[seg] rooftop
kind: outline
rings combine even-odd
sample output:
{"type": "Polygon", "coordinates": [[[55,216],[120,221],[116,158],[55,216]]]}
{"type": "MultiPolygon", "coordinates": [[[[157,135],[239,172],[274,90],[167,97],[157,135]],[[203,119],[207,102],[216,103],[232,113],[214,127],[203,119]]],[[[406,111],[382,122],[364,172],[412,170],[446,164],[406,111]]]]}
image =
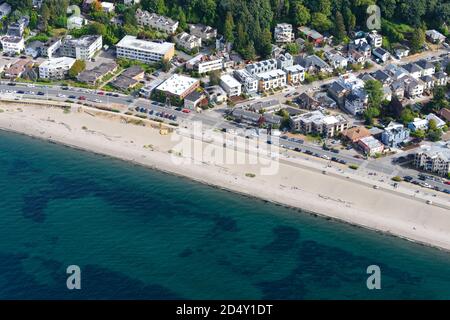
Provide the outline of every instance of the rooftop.
{"type": "Polygon", "coordinates": [[[175,95],[181,95],[187,90],[192,87],[195,83],[199,82],[199,80],[197,79],[182,75],[176,74],[174,74],[168,79],[156,88],[161,91],[168,92],[175,95]]]}
{"type": "Polygon", "coordinates": [[[225,83],[228,87],[240,87],[241,85],[241,83],[237,81],[234,77],[228,74],[225,74],[220,77],[220,80],[225,83]]]}
{"type": "Polygon", "coordinates": [[[156,53],[164,55],[170,49],[174,48],[174,44],[166,42],[160,43],[144,40],[138,39],[134,36],[126,35],[121,39],[119,43],[116,44],[116,47],[122,47],[134,49],[142,51],[156,53]]]}

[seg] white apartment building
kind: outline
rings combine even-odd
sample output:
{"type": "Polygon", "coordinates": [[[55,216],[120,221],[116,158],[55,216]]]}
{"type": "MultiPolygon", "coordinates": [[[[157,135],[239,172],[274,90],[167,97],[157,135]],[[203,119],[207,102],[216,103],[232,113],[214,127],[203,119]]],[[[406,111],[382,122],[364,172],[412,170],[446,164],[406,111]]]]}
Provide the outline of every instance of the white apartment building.
{"type": "Polygon", "coordinates": [[[96,52],[102,49],[102,35],[87,35],[81,37],[77,39],[67,36],[64,42],[61,46],[61,55],[75,58],[79,60],[84,60],[86,61],[92,59],[96,52]]]}
{"type": "Polygon", "coordinates": [[[423,146],[415,155],[414,162],[414,166],[419,169],[426,171],[435,173],[441,176],[447,176],[450,172],[450,144],[441,143],[436,143],[432,145],[427,146],[423,146]]]}
{"type": "Polygon", "coordinates": [[[154,29],[170,34],[174,34],[178,28],[179,22],[163,16],[158,15],[154,13],[151,13],[145,10],[137,9],[136,14],[136,19],[138,24],[143,26],[147,26],[154,29]]]}
{"type": "Polygon", "coordinates": [[[25,45],[23,37],[11,36],[3,36],[0,41],[2,45],[3,49],[3,52],[11,54],[19,54],[25,49],[25,45]]]}
{"type": "Polygon", "coordinates": [[[259,81],[259,91],[262,92],[272,89],[282,88],[282,87],[286,86],[286,73],[283,71],[278,69],[274,69],[276,70],[273,70],[261,73],[258,74],[257,77],[259,81]]]}
{"type": "Polygon", "coordinates": [[[294,64],[294,59],[292,55],[288,53],[284,54],[279,55],[276,59],[277,61],[277,67],[280,69],[282,69],[293,66],[294,64]]]}
{"type": "Polygon", "coordinates": [[[257,79],[246,70],[242,69],[243,70],[238,70],[234,71],[234,76],[237,80],[241,82],[243,86],[245,92],[250,94],[252,93],[256,93],[258,90],[258,79],[257,79]]]}
{"type": "Polygon", "coordinates": [[[250,74],[255,75],[275,70],[278,68],[278,64],[276,59],[270,59],[251,64],[246,66],[246,69],[250,74]]]}
{"type": "Polygon", "coordinates": [[[191,51],[197,48],[200,48],[202,44],[202,39],[194,35],[191,35],[185,32],[184,32],[175,36],[175,41],[177,45],[186,50],[191,51]]]}
{"type": "Polygon", "coordinates": [[[229,97],[241,95],[242,91],[242,87],[241,83],[237,81],[234,77],[228,74],[226,74],[221,76],[220,80],[220,84],[221,86],[225,91],[228,95],[229,97]]]}
{"type": "Polygon", "coordinates": [[[276,42],[279,43],[290,43],[294,41],[295,40],[295,36],[293,32],[293,27],[291,24],[285,23],[281,23],[276,25],[274,32],[274,37],[276,42]]]}
{"type": "Polygon", "coordinates": [[[62,43],[60,38],[51,38],[53,39],[49,39],[46,43],[45,42],[41,49],[41,55],[45,57],[52,58],[55,52],[61,47],[62,43]]]}
{"type": "Polygon", "coordinates": [[[138,39],[134,36],[126,35],[116,45],[116,52],[117,58],[124,58],[141,61],[141,62],[148,63],[161,62],[159,61],[165,60],[170,61],[174,55],[175,49],[175,44],[166,42],[160,43],[138,39]]]}
{"type": "Polygon", "coordinates": [[[404,79],[406,94],[409,98],[413,99],[419,97],[423,94],[424,89],[424,85],[422,81],[414,78],[410,76],[409,76],[404,79]]]}
{"type": "Polygon", "coordinates": [[[217,70],[222,70],[223,68],[223,59],[222,57],[203,55],[205,54],[200,54],[188,61],[187,60],[186,67],[187,69],[194,70],[200,74],[206,73],[217,70]]]}
{"type": "Polygon", "coordinates": [[[353,92],[346,97],[344,107],[345,111],[353,115],[358,115],[362,114],[365,110],[366,109],[368,100],[367,95],[364,91],[360,90],[353,92]]]}
{"type": "Polygon", "coordinates": [[[348,120],[341,115],[324,115],[321,111],[318,110],[310,112],[296,115],[291,118],[291,126],[293,130],[301,132],[306,134],[311,133],[316,133],[328,138],[334,136],[348,128],[348,120]]]}
{"type": "Polygon", "coordinates": [[[304,81],[305,77],[305,68],[299,65],[292,65],[294,66],[287,67],[283,69],[286,73],[287,75],[287,83],[292,84],[290,85],[295,85],[299,84],[304,81]]]}
{"type": "Polygon", "coordinates": [[[57,58],[52,58],[45,61],[39,66],[39,77],[46,79],[64,79],[68,73],[70,68],[72,67],[76,60],[77,59],[66,57],[59,57],[57,58]]]}

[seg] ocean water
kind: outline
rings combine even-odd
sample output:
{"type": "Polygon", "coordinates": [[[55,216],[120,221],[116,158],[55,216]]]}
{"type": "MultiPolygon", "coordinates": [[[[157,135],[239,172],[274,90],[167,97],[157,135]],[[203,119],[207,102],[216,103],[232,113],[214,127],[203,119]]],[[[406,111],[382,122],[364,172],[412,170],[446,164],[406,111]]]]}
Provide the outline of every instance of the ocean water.
{"type": "Polygon", "coordinates": [[[181,178],[109,158],[10,133],[0,132],[0,299],[354,299],[450,299],[450,253],[311,215],[300,210],[290,209],[220,190],[181,178]],[[81,269],[81,290],[68,290],[66,286],[66,267],[77,264],[81,269]],[[368,290],[366,267],[377,264],[381,269],[381,290],[368,290]]]}

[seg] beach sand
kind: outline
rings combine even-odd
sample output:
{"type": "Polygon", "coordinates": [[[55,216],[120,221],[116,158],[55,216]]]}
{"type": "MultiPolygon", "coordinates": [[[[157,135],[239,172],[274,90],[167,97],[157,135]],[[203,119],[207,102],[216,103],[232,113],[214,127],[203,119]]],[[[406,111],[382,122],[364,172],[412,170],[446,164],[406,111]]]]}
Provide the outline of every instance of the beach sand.
{"type": "Polygon", "coordinates": [[[64,112],[59,108],[28,106],[9,104],[0,104],[0,129],[17,132],[74,147],[118,158],[174,174],[181,175],[207,184],[315,213],[356,225],[380,231],[428,245],[450,250],[450,196],[441,193],[436,197],[429,195],[415,193],[413,188],[402,183],[396,191],[389,183],[378,183],[379,189],[372,188],[375,183],[345,167],[326,168],[326,162],[321,160],[308,160],[304,157],[296,157],[291,153],[284,152],[277,164],[276,175],[261,175],[261,170],[267,164],[214,164],[206,161],[188,164],[181,163],[190,159],[188,155],[177,151],[178,142],[174,137],[175,133],[168,135],[161,135],[158,129],[127,123],[118,115],[85,108],[72,108],[72,112],[64,112]],[[426,204],[426,200],[433,200],[433,205],[426,204]],[[323,174],[322,170],[327,170],[328,174],[323,174]]]}

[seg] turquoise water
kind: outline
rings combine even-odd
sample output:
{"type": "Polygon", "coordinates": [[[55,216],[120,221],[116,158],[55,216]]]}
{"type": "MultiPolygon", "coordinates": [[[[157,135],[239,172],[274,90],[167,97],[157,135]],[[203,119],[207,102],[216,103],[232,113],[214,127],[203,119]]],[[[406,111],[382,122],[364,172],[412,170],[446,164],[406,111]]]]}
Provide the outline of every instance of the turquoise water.
{"type": "Polygon", "coordinates": [[[188,299],[305,299],[359,298],[364,299],[394,298],[417,299],[450,299],[450,254],[344,224],[219,190],[184,179],[93,154],[10,133],[0,132],[0,298],[7,299],[105,299],[109,298],[188,299]],[[82,290],[69,291],[66,287],[66,267],[73,264],[80,265],[82,290]],[[366,267],[373,264],[380,265],[382,290],[368,290],[366,286],[366,267]]]}

